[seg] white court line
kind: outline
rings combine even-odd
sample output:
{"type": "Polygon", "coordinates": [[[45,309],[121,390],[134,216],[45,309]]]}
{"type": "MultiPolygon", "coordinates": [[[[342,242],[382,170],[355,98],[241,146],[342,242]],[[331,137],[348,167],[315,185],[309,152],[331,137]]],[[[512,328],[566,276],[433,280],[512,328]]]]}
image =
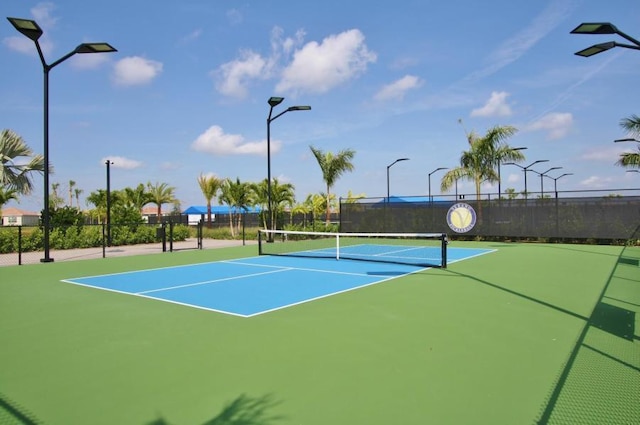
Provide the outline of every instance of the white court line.
{"type": "Polygon", "coordinates": [[[229,277],[198,282],[156,289],[145,291],[137,292],[134,294],[145,294],[189,287],[234,280],[270,274],[277,273],[285,271],[292,270],[291,268],[278,268],[280,269],[257,273],[247,274],[229,277]]]}
{"type": "MultiPolygon", "coordinates": [[[[323,273],[343,275],[362,276],[370,276],[369,274],[365,273],[348,272],[320,269],[297,267],[289,267],[286,269],[293,270],[297,270],[314,272],[323,273]]],[[[257,264],[240,262],[232,260],[225,260],[220,262],[258,267],[275,268],[282,268],[282,266],[257,264]]]]}

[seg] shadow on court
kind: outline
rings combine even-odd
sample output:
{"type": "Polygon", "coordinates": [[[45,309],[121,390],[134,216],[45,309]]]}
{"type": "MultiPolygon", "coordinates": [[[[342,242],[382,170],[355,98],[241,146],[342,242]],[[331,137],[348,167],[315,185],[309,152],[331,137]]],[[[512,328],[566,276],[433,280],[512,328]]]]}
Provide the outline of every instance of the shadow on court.
{"type": "Polygon", "coordinates": [[[584,321],[584,326],[539,415],[538,425],[573,423],[601,423],[624,424],[635,423],[640,416],[640,405],[637,401],[640,394],[640,351],[637,346],[640,339],[640,330],[636,327],[637,317],[640,313],[640,247],[625,247],[620,254],[615,267],[605,285],[591,314],[587,317],[552,304],[473,276],[448,269],[445,273],[465,278],[558,311],[584,321]]]}
{"type": "Polygon", "coordinates": [[[635,423],[640,416],[640,405],[637,401],[640,394],[640,351],[636,345],[640,339],[635,323],[640,312],[640,271],[638,267],[639,247],[625,247],[620,255],[617,263],[609,278],[591,315],[587,321],[563,369],[560,374],[537,423],[541,425],[560,423],[597,423],[627,424],[635,423]]]}
{"type": "MultiPolygon", "coordinates": [[[[273,415],[270,411],[277,406],[281,404],[281,401],[275,400],[273,395],[269,394],[259,397],[252,397],[242,394],[223,407],[220,413],[200,425],[274,425],[287,417],[280,415],[273,415]]],[[[45,425],[45,422],[38,420],[29,410],[10,400],[6,397],[0,394],[0,424],[33,425],[45,425]]],[[[143,425],[184,425],[170,422],[162,417],[160,417],[152,421],[143,425]]]]}
{"type": "MultiPolygon", "coordinates": [[[[219,414],[201,425],[270,425],[286,418],[283,416],[272,416],[269,411],[281,403],[273,398],[270,394],[255,398],[242,394],[234,400],[226,405],[219,414]]],[[[178,425],[169,422],[163,418],[159,418],[151,422],[146,423],[145,425],[178,425]]]]}
{"type": "Polygon", "coordinates": [[[21,406],[8,398],[2,394],[0,394],[0,424],[9,424],[32,425],[44,425],[44,422],[39,420],[28,410],[23,406],[21,406]]]}

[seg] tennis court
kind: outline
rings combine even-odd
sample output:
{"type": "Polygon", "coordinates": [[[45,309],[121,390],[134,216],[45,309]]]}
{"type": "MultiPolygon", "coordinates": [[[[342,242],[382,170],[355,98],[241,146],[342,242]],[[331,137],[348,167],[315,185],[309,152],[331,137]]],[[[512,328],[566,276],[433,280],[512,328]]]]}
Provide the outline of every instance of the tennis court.
{"type": "MultiPolygon", "coordinates": [[[[440,250],[426,247],[388,246],[376,244],[349,246],[347,251],[363,257],[363,251],[378,258],[406,259],[410,264],[372,262],[316,257],[334,251],[327,249],[309,252],[310,258],[295,255],[287,257],[263,256],[185,266],[67,279],[63,281],[90,287],[129,294],[244,317],[249,317],[288,307],[393,279],[423,270],[421,266],[412,265],[416,258],[437,258],[440,250]]],[[[487,249],[453,248],[449,252],[452,261],[459,261],[492,252],[487,249]]]]}
{"type": "Polygon", "coordinates": [[[636,247],[550,244],[450,242],[448,268],[426,267],[388,262],[257,256],[255,246],[18,266],[0,268],[0,424],[101,425],[200,425],[219,417],[221,412],[249,415],[261,407],[272,420],[256,423],[320,425],[333,424],[630,424],[639,417],[640,353],[638,347],[640,323],[640,250],[636,247]],[[279,284],[276,275],[288,282],[272,294],[260,288],[279,284]],[[201,299],[225,300],[222,305],[201,299]]]}

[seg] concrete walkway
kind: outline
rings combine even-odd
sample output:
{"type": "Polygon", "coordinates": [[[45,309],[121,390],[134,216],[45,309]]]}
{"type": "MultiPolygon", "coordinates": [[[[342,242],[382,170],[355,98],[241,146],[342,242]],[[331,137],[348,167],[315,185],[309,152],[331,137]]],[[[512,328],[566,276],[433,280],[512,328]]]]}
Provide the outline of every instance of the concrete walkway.
{"type": "MultiPolygon", "coordinates": [[[[110,247],[106,247],[105,252],[105,257],[143,255],[159,253],[163,252],[161,243],[110,247]]],[[[101,246],[96,248],[61,250],[50,250],[50,257],[56,262],[99,258],[103,258],[103,250],[101,246]]],[[[0,267],[5,266],[18,265],[20,260],[23,264],[37,264],[44,256],[44,252],[23,252],[20,259],[17,253],[5,254],[0,254],[0,267]]],[[[227,240],[203,239],[203,249],[211,249],[238,246],[242,246],[242,240],[227,240]]],[[[190,249],[194,250],[197,249],[197,241],[194,237],[185,241],[173,243],[173,251],[178,251],[190,249]]],[[[255,245],[258,241],[250,240],[246,240],[245,245],[255,245]]],[[[168,241],[166,245],[166,251],[171,250],[168,241]]]]}

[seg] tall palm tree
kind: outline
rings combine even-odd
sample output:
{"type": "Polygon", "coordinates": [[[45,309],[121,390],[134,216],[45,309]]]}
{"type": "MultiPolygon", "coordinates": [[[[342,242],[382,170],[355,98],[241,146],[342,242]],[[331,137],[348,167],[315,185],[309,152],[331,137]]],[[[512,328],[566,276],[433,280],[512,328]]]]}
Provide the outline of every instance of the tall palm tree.
{"type": "Polygon", "coordinates": [[[285,207],[292,207],[295,203],[295,187],[290,183],[284,183],[280,184],[277,179],[273,179],[271,187],[271,199],[273,207],[272,218],[272,229],[277,229],[277,219],[284,211],[285,207]]]}
{"type": "Polygon", "coordinates": [[[19,194],[29,194],[33,189],[33,184],[31,178],[33,172],[44,173],[44,159],[42,155],[34,155],[31,149],[22,138],[11,130],[5,129],[0,132],[0,185],[13,189],[19,194]],[[22,162],[23,158],[26,162],[22,162]]]}
{"type": "Polygon", "coordinates": [[[260,216],[261,214],[264,229],[267,229],[267,218],[266,213],[268,210],[267,206],[268,202],[268,189],[267,178],[258,183],[251,183],[250,186],[253,196],[253,201],[254,205],[259,206],[261,210],[260,216]]]}
{"type": "Polygon", "coordinates": [[[79,210],[80,209],[79,198],[83,191],[82,189],[76,188],[75,190],[74,188],[74,193],[76,201],[76,206],[79,210]]]}
{"type": "MultiPolygon", "coordinates": [[[[460,160],[460,166],[450,169],[441,179],[441,191],[446,192],[460,179],[474,181],[477,201],[480,201],[481,183],[485,181],[495,182],[499,179],[495,168],[503,161],[511,161],[516,162],[524,160],[524,155],[518,150],[514,149],[505,143],[505,140],[514,135],[518,131],[514,126],[494,126],[482,137],[473,132],[467,133],[467,139],[470,147],[468,151],[463,151],[460,160]]],[[[477,214],[481,217],[481,203],[477,214]]]]}
{"type": "Polygon", "coordinates": [[[252,191],[250,183],[241,182],[239,178],[234,181],[227,178],[221,182],[221,194],[219,198],[219,202],[227,204],[230,208],[229,214],[230,224],[230,230],[233,238],[239,232],[242,219],[242,215],[246,208],[252,204],[252,191]]]}
{"type": "Polygon", "coordinates": [[[325,152],[312,146],[309,146],[320,167],[323,175],[323,179],[326,185],[326,194],[327,198],[326,207],[326,223],[328,224],[330,220],[331,206],[330,197],[331,193],[330,191],[337,180],[345,171],[353,171],[354,167],[352,160],[355,155],[355,151],[348,149],[342,150],[336,154],[329,152],[325,152]]]}
{"type": "Polygon", "coordinates": [[[58,194],[58,190],[60,187],[60,183],[51,183],[51,189],[53,193],[51,195],[49,200],[49,204],[50,204],[49,208],[56,209],[65,203],[62,197],[58,194]]]}
{"type": "Polygon", "coordinates": [[[68,193],[69,197],[69,206],[72,206],[73,194],[73,189],[76,184],[76,182],[72,180],[70,180],[69,183],[68,193]]]}
{"type": "Polygon", "coordinates": [[[201,173],[198,178],[198,183],[203,194],[207,202],[207,225],[210,229],[211,225],[211,201],[216,195],[216,194],[221,187],[222,181],[216,177],[212,175],[204,175],[201,173]]]}
{"type": "Polygon", "coordinates": [[[157,205],[157,213],[158,221],[161,222],[162,212],[162,204],[171,203],[175,202],[175,198],[174,194],[175,188],[170,186],[166,183],[161,183],[157,182],[154,184],[148,181],[147,186],[147,190],[150,195],[150,203],[153,203],[157,205]]]}
{"type": "MultiPolygon", "coordinates": [[[[619,159],[616,163],[616,165],[628,168],[640,168],[640,145],[639,143],[637,152],[625,152],[621,154],[619,159]]],[[[636,115],[629,116],[631,117],[623,118],[620,123],[621,127],[627,131],[630,136],[637,139],[640,138],[640,116],[636,115]]]]}

